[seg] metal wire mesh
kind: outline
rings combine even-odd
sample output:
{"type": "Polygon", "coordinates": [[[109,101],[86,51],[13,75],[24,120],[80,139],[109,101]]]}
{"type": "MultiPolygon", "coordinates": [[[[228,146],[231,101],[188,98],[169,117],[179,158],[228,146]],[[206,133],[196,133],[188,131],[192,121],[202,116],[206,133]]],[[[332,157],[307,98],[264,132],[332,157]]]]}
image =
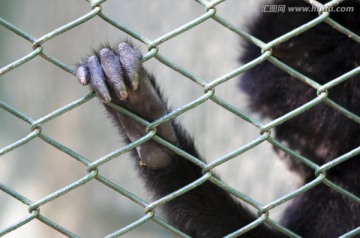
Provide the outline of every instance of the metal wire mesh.
{"type": "MultiPolygon", "coordinates": [[[[32,44],[33,50],[28,54],[7,65],[0,68],[1,76],[23,65],[37,57],[41,57],[72,75],[75,69],[46,53],[44,43],[53,39],[97,16],[147,46],[149,52],[144,55],[143,62],[153,59],[157,60],[195,83],[193,87],[201,87],[204,92],[202,96],[151,123],[137,117],[130,112],[114,104],[109,104],[114,108],[130,116],[147,126],[149,133],[142,138],[119,149],[93,162],[50,137],[45,134],[42,130],[43,125],[93,99],[96,95],[92,92],[83,97],[40,118],[34,119],[14,108],[10,104],[0,101],[0,107],[15,117],[27,123],[31,131],[28,135],[0,149],[0,156],[10,152],[37,138],[42,140],[82,164],[87,172],[86,176],[36,201],[32,201],[25,197],[10,186],[0,183],[0,190],[28,206],[29,215],[9,226],[0,228],[0,236],[10,233],[19,227],[24,226],[36,219],[69,237],[80,237],[71,231],[41,214],[40,208],[46,204],[50,203],[73,190],[78,188],[94,180],[98,181],[125,197],[144,209],[144,216],[132,223],[108,235],[107,237],[117,237],[127,233],[150,221],[154,222],[178,236],[187,238],[187,235],[166,223],[163,219],[156,215],[157,208],[167,202],[208,181],[213,183],[252,206],[258,211],[258,219],[226,237],[235,237],[245,233],[263,223],[267,223],[290,237],[299,236],[283,227],[269,217],[269,211],[287,202],[319,184],[324,184],[359,204],[360,198],[338,186],[327,178],[326,172],[332,168],[360,154],[360,147],[353,150],[321,166],[315,163],[283,145],[271,135],[271,130],[281,124],[321,103],[325,103],[354,121],[360,124],[360,117],[352,113],[328,98],[328,91],[333,87],[360,73],[360,66],[322,85],[290,67],[273,56],[271,49],[275,46],[324,22],[334,27],[341,34],[345,34],[353,40],[360,43],[360,36],[343,27],[333,20],[330,13],[326,11],[319,12],[319,17],[289,32],[270,42],[263,42],[226,20],[226,16],[220,16],[215,8],[226,0],[219,0],[210,1],[202,0],[194,0],[204,7],[204,14],[171,31],[156,39],[152,40],[114,20],[102,11],[101,5],[105,0],[89,1],[91,9],[88,13],[40,37],[36,38],[0,17],[0,25],[32,44]],[[104,164],[135,148],[149,139],[155,140],[184,158],[202,168],[203,176],[192,183],[164,197],[149,203],[109,180],[100,173],[98,169],[104,164]],[[209,163],[205,163],[158,137],[154,128],[165,121],[171,120],[188,111],[208,101],[212,101],[258,129],[260,136],[251,142],[209,163]],[[266,142],[270,143],[292,156],[313,170],[316,175],[315,179],[294,191],[267,204],[262,204],[243,193],[234,189],[219,179],[213,176],[212,169],[266,142]],[[163,43],[211,19],[248,41],[258,46],[262,51],[261,56],[236,69],[208,82],[176,64],[160,53],[159,49],[163,43]],[[250,116],[216,95],[215,89],[249,69],[265,61],[270,62],[299,80],[317,90],[318,96],[314,99],[286,114],[266,124],[250,116]]],[[[342,236],[351,237],[360,233],[359,227],[342,236]]],[[[325,4],[329,7],[335,6],[341,1],[335,0],[325,4]]],[[[324,6],[314,1],[305,1],[315,6],[324,6]]]]}

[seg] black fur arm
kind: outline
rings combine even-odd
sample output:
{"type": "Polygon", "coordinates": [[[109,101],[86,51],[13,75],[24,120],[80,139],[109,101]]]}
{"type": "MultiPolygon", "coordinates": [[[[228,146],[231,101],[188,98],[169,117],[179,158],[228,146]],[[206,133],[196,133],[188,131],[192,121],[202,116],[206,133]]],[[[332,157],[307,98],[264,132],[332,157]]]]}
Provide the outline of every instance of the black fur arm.
{"type": "MultiPolygon", "coordinates": [[[[124,42],[119,45],[117,49],[105,48],[86,59],[78,69],[76,74],[82,84],[89,84],[103,101],[106,109],[126,140],[132,142],[142,137],[146,134],[144,126],[106,105],[107,102],[111,101],[128,109],[138,115],[151,122],[168,113],[167,106],[154,80],[141,65],[141,53],[128,42],[124,42]]],[[[233,232],[252,222],[256,218],[239,203],[234,200],[230,195],[210,182],[206,182],[200,186],[166,203],[162,206],[170,223],[184,232],[194,237],[220,237],[233,232]]],[[[202,176],[201,169],[197,166],[172,152],[156,142],[151,140],[137,147],[133,154],[136,159],[136,164],[139,169],[139,173],[149,191],[158,199],[171,193],[189,184],[202,176]]],[[[157,128],[157,134],[166,140],[194,156],[199,158],[191,138],[173,121],[160,124],[157,128]]],[[[278,237],[268,227],[262,226],[249,233],[244,237],[278,237]]]]}

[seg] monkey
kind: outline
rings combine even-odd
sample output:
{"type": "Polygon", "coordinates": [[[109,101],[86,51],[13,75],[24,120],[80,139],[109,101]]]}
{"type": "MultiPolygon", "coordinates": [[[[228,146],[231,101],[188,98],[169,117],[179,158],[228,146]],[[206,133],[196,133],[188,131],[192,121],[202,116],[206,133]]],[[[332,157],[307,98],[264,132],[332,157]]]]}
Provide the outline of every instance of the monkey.
{"type": "MultiPolygon", "coordinates": [[[[326,100],[330,100],[356,115],[360,115],[360,74],[354,75],[345,81],[324,90],[317,90],[323,85],[360,66],[360,43],[323,22],[269,49],[273,57],[314,81],[319,87],[304,82],[268,61],[262,63],[244,72],[239,79],[239,89],[249,97],[249,107],[262,116],[274,120],[300,107],[321,95],[325,95],[324,100],[302,113],[271,129],[273,137],[284,145],[315,164],[319,167],[359,147],[360,143],[360,124],[332,107],[326,100]]],[[[116,110],[107,103],[111,102],[128,110],[149,122],[152,122],[170,113],[170,108],[155,78],[141,65],[142,53],[127,39],[115,47],[105,46],[89,57],[85,58],[76,70],[76,76],[82,85],[88,85],[95,91],[106,111],[127,143],[135,142],[149,133],[144,124],[116,110]]],[[[259,215],[253,214],[243,203],[210,181],[206,182],[163,204],[162,208],[169,223],[191,237],[218,238],[232,233],[246,226],[257,219],[259,215]]],[[[281,220],[280,224],[301,237],[336,237],[360,227],[360,204],[323,183],[320,183],[313,188],[295,197],[287,207],[281,220]]],[[[203,176],[201,168],[153,139],[149,139],[135,148],[132,153],[138,173],[148,190],[158,199],[171,193],[189,184],[203,176]]],[[[318,12],[311,11],[291,12],[286,9],[283,13],[266,12],[258,13],[247,26],[247,32],[266,43],[318,17],[318,12]]],[[[360,157],[356,153],[353,157],[325,171],[320,171],[325,178],[353,195],[360,197],[360,157]]],[[[177,120],[167,120],[155,127],[156,135],[198,159],[205,162],[195,147],[193,139],[177,120]]],[[[360,36],[360,0],[346,0],[337,5],[341,7],[352,7],[353,11],[349,12],[334,11],[330,13],[330,18],[360,36]]],[[[274,150],[290,169],[301,176],[303,185],[311,182],[319,176],[314,169],[298,161],[295,157],[274,146],[274,150]]],[[[269,225],[265,222],[244,233],[241,237],[258,238],[287,237],[283,232],[269,225]]],[[[260,56],[262,52],[259,47],[249,42],[242,42],[244,51],[240,57],[240,63],[244,64],[260,56]]],[[[302,0],[272,0],[269,4],[289,6],[312,6],[302,0]]],[[[329,1],[321,0],[323,5],[329,1]]]]}

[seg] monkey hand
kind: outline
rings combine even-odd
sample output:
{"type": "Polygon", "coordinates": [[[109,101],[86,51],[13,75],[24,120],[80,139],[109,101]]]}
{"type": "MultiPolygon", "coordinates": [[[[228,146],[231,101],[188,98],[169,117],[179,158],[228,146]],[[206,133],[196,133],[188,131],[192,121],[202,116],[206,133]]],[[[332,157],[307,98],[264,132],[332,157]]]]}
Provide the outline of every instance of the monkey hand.
{"type": "MultiPolygon", "coordinates": [[[[110,101],[127,109],[150,122],[155,120],[163,116],[168,113],[166,102],[163,99],[154,80],[141,65],[142,54],[128,42],[122,42],[115,48],[106,47],[101,49],[94,54],[83,61],[76,71],[76,76],[82,85],[89,85],[103,102],[107,111],[113,119],[115,123],[120,129],[126,140],[133,142],[143,137],[146,133],[145,127],[131,118],[123,114],[107,105],[110,101]]],[[[162,146],[151,139],[136,148],[137,154],[141,160],[141,164],[151,169],[159,169],[167,167],[171,161],[172,152],[162,146]]],[[[178,141],[172,122],[165,122],[157,126],[157,134],[166,140],[176,145],[178,141]]]]}

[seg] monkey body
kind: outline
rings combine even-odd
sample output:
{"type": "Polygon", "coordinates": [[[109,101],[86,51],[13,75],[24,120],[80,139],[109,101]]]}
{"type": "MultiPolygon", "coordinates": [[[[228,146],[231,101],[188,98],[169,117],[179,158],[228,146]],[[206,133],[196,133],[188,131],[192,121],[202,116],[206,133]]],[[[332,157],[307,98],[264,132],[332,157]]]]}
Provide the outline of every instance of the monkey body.
{"type": "MultiPolygon", "coordinates": [[[[127,142],[134,142],[147,134],[146,128],[134,120],[105,104],[110,101],[123,107],[151,122],[169,113],[169,108],[157,85],[155,78],[148,73],[140,63],[141,54],[130,42],[123,42],[116,48],[105,47],[84,61],[79,67],[76,74],[82,84],[90,85],[104,102],[104,107],[127,142]]],[[[314,99],[321,93],[326,93],[330,99],[355,114],[360,115],[360,75],[355,76],[329,90],[321,91],[295,78],[267,61],[244,73],[239,85],[249,96],[252,109],[271,119],[276,119],[314,99]]],[[[320,166],[360,146],[360,125],[334,109],[325,103],[321,103],[311,109],[274,128],[275,138],[286,146],[320,166]]],[[[324,22],[317,26],[272,48],[272,55],[294,69],[322,85],[359,66],[360,62],[360,44],[335,30],[324,22]]],[[[162,206],[169,223],[192,237],[221,237],[231,233],[249,224],[258,218],[225,191],[208,181],[203,184],[168,202],[162,206]]],[[[360,226],[360,204],[353,201],[324,184],[321,184],[294,199],[285,212],[281,224],[302,237],[337,237],[360,226]]],[[[176,154],[153,140],[140,144],[132,153],[140,176],[156,200],[189,184],[202,176],[201,168],[176,154]]],[[[304,13],[265,14],[259,15],[249,27],[250,33],[264,42],[268,42],[316,17],[317,13],[304,13]]],[[[324,176],[334,183],[359,197],[360,193],[360,159],[356,156],[351,159],[328,170],[324,176]]],[[[203,160],[196,150],[193,140],[176,121],[172,120],[163,123],[156,127],[157,135],[197,158],[203,160]]],[[[343,2],[345,6],[354,6],[354,13],[335,13],[331,15],[333,19],[359,35],[360,31],[360,1],[351,0],[343,2]]],[[[315,171],[279,149],[275,148],[279,155],[289,164],[289,168],[302,176],[304,185],[316,179],[315,171]]],[[[263,223],[241,237],[285,237],[282,233],[263,223]]],[[[246,63],[260,55],[261,49],[247,42],[244,47],[245,52],[241,57],[241,62],[246,63]]],[[[281,0],[273,3],[300,6],[307,5],[301,1],[291,1],[281,0]]]]}

